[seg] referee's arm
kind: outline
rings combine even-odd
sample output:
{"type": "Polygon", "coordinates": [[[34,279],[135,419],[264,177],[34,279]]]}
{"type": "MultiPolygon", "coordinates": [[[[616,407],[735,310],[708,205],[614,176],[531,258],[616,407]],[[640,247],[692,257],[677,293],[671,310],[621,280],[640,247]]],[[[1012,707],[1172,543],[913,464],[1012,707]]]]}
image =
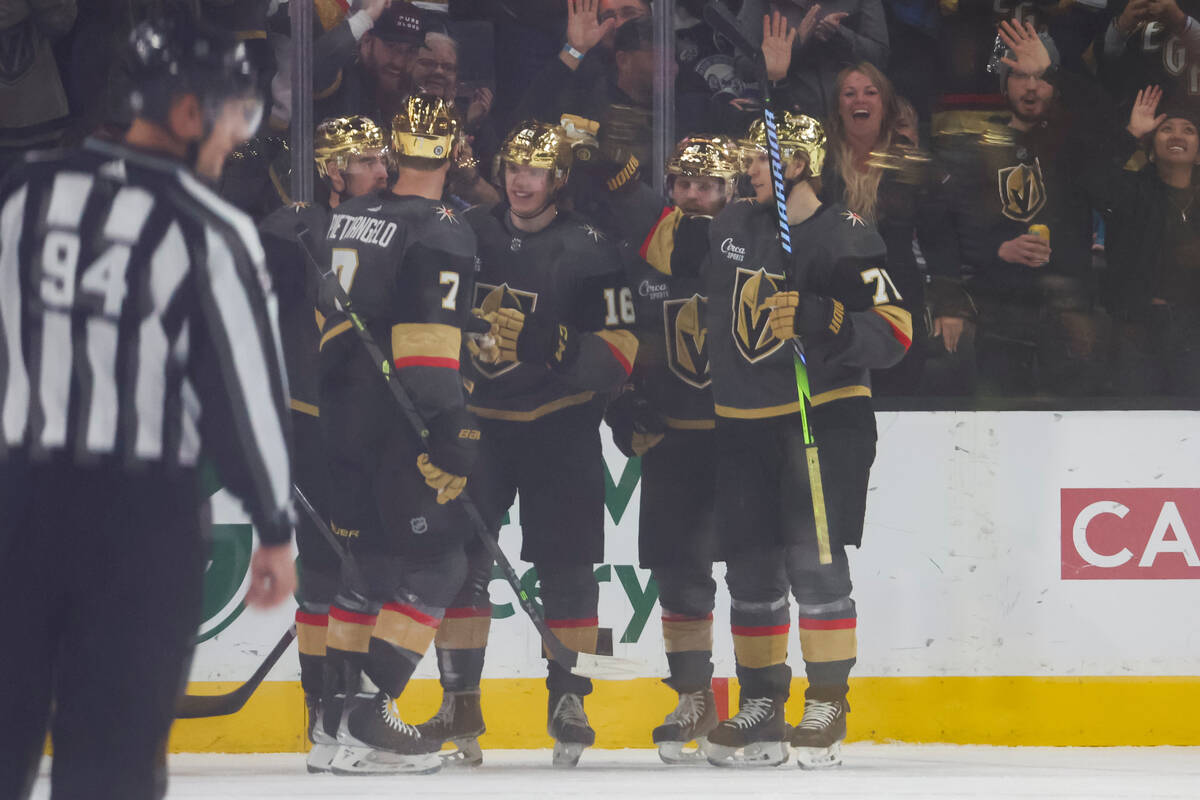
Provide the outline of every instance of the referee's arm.
{"type": "Polygon", "coordinates": [[[210,225],[203,230],[203,258],[196,259],[195,272],[200,335],[194,343],[193,374],[203,406],[200,430],[206,451],[216,464],[224,484],[244,502],[264,545],[285,544],[290,538],[294,519],[290,499],[290,435],[286,383],[273,296],[260,278],[260,267],[249,253],[247,243],[210,225]]]}

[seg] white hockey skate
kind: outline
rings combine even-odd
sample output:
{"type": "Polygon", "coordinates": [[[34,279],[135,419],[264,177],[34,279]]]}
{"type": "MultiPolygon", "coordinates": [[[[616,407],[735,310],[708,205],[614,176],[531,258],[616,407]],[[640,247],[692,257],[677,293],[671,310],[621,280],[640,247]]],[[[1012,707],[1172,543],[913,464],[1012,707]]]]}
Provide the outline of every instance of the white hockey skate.
{"type": "Polygon", "coordinates": [[[719,767],[742,768],[772,767],[784,763],[788,757],[788,745],[785,739],[785,725],[783,717],[784,700],[767,697],[743,698],[738,714],[720,723],[709,733],[705,754],[709,763],[719,767]]]}
{"type": "Polygon", "coordinates": [[[842,764],[841,745],[846,735],[846,713],[850,708],[844,700],[830,702],[810,699],[806,699],[803,719],[794,729],[790,737],[791,745],[797,756],[797,764],[801,769],[814,770],[832,768],[842,764]]]}
{"type": "Polygon", "coordinates": [[[706,760],[705,749],[708,744],[707,734],[719,723],[713,694],[710,687],[694,692],[680,693],[678,705],[652,733],[652,738],[658,747],[660,758],[666,764],[697,764],[706,760]],[[695,749],[686,749],[691,742],[697,743],[695,749]]]}
{"type": "Polygon", "coordinates": [[[332,763],[341,748],[334,736],[329,735],[326,730],[324,716],[324,709],[319,705],[315,705],[316,712],[313,718],[309,732],[311,747],[306,760],[306,765],[308,773],[327,773],[331,771],[332,763]]]}
{"type": "Polygon", "coordinates": [[[351,702],[351,706],[343,716],[337,739],[341,747],[331,764],[331,771],[338,775],[426,774],[439,771],[443,765],[437,754],[438,743],[424,740],[415,727],[401,720],[395,712],[394,704],[384,693],[372,698],[355,697],[351,702]]]}

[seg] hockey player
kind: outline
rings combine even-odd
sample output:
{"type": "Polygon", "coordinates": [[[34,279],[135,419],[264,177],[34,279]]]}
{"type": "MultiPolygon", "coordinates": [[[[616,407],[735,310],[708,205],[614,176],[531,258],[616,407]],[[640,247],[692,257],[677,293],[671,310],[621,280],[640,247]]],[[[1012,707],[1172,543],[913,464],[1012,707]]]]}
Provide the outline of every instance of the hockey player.
{"type": "Polygon", "coordinates": [[[625,455],[642,457],[639,550],[641,567],[649,569],[659,588],[663,635],[670,673],[666,683],[679,694],[678,706],[651,735],[666,763],[687,763],[698,756],[682,749],[694,740],[701,746],[718,720],[712,689],[712,614],[716,595],[711,566],[716,555],[716,534],[713,523],[714,470],[713,457],[713,418],[704,289],[699,272],[709,246],[709,224],[731,199],[739,169],[739,153],[734,141],[718,137],[694,137],[681,140],[666,170],[674,207],[665,209],[644,240],[629,279],[635,298],[639,337],[638,355],[631,382],[605,412],[616,443],[625,455]]]}
{"type": "Polygon", "coordinates": [[[773,766],[787,759],[788,733],[783,714],[792,676],[787,661],[790,589],[798,605],[800,641],[808,679],[803,718],[789,737],[804,767],[840,764],[839,745],[845,734],[847,679],[856,657],[856,617],[845,547],[860,544],[869,470],[874,458],[876,434],[868,371],[893,365],[903,356],[911,340],[911,320],[884,268],[886,247],[874,229],[850,210],[820,202],[812,184],[823,160],[825,137],[818,121],[787,113],[780,127],[793,258],[787,260],[781,247],[764,128],[757,120],[747,137],[749,178],[756,198],[731,205],[713,222],[705,280],[708,296],[712,388],[716,415],[717,483],[716,518],[731,600],[731,624],[741,692],[739,712],[709,733],[708,758],[715,765],[773,766]],[[808,479],[792,344],[798,339],[804,350],[812,393],[811,426],[818,443],[829,541],[818,540],[808,479]]]}
{"type": "Polygon", "coordinates": [[[214,461],[226,486],[244,502],[262,543],[251,559],[247,605],[264,608],[288,599],[295,581],[292,563],[287,391],[273,295],[253,223],[192,176],[189,167],[215,181],[226,156],[255,130],[262,108],[243,48],[232,38],[185,15],[142,22],[133,32],[128,55],[134,119],[122,143],[89,140],[77,151],[36,155],[9,173],[0,189],[0,507],[0,598],[15,612],[5,625],[9,641],[0,660],[0,749],[0,798],[24,798],[32,788],[49,726],[55,748],[50,790],[55,798],[150,800],[166,792],[165,742],[200,620],[205,550],[197,465],[202,453],[214,461]]]}
{"type": "Polygon", "coordinates": [[[469,312],[476,242],[470,227],[440,202],[456,128],[445,102],[429,95],[412,95],[392,122],[390,155],[398,176],[392,188],[348,200],[333,210],[325,239],[333,269],[375,341],[391,343],[392,369],[428,427],[428,454],[391,395],[382,376],[342,313],[327,316],[320,344],[320,418],[331,479],[328,506],[335,532],[346,541],[351,557],[329,615],[322,724],[343,745],[330,766],[336,774],[436,772],[441,740],[431,741],[399,717],[395,703],[427,648],[467,571],[463,543],[472,531],[460,504],[452,502],[463,491],[479,441],[479,430],[466,408],[459,368],[461,330],[469,312]],[[381,690],[373,696],[356,695],[360,668],[381,690]]]}
{"type": "MultiPolygon", "coordinates": [[[[301,223],[320,235],[328,228],[331,211],[342,201],[386,188],[385,144],[382,131],[366,116],[329,119],[317,127],[314,144],[317,170],[329,189],[329,204],[298,204],[278,209],[259,224],[268,267],[279,298],[283,347],[289,380],[290,402],[294,446],[292,463],[293,479],[318,510],[325,510],[328,474],[321,442],[317,378],[317,362],[322,316],[316,309],[315,277],[296,239],[296,224],[301,223]]],[[[337,590],[341,560],[306,515],[297,523],[300,587],[296,620],[302,684],[308,713],[308,732],[313,745],[308,760],[309,771],[325,771],[338,748],[335,741],[314,725],[318,715],[329,606],[337,590]]]]}
{"type": "MultiPolygon", "coordinates": [[[[492,208],[475,207],[465,217],[478,236],[481,265],[474,291],[474,308],[492,323],[494,346],[471,357],[465,371],[473,386],[469,407],[480,419],[483,435],[479,464],[472,480],[472,494],[494,536],[518,490],[521,494],[522,558],[536,565],[547,623],[564,644],[579,651],[596,652],[598,589],[592,566],[603,559],[604,479],[599,427],[607,395],[627,380],[638,347],[635,335],[626,329],[635,323],[632,295],[624,284],[618,249],[598,229],[556,204],[572,163],[571,149],[560,126],[529,122],[516,127],[500,150],[506,201],[492,208]]],[[[444,695],[440,712],[420,727],[423,736],[455,742],[467,763],[481,763],[476,738],[485,730],[478,695],[492,608],[487,591],[493,559],[480,543],[472,547],[470,575],[435,639],[444,695]]],[[[573,766],[594,737],[582,704],[592,684],[550,661],[548,679],[548,731],[555,740],[554,764],[573,766]]]]}

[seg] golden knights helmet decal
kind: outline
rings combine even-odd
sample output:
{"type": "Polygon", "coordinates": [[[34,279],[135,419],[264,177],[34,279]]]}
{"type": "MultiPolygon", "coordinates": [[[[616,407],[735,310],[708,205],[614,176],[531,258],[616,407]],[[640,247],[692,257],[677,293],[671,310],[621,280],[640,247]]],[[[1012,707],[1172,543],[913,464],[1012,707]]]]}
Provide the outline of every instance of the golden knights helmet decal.
{"type": "Polygon", "coordinates": [[[774,336],[768,323],[769,310],[763,307],[764,300],[781,289],[784,280],[783,276],[769,273],[763,268],[755,270],[738,267],[733,294],[732,334],[738,349],[749,362],[754,363],[770,355],[782,346],[783,341],[774,336]]]}
{"type": "Polygon", "coordinates": [[[689,385],[704,390],[711,382],[707,341],[707,328],[702,325],[707,299],[697,293],[689,298],[666,301],[663,305],[664,325],[668,366],[675,375],[689,385]]]}
{"type": "Polygon", "coordinates": [[[999,192],[1004,216],[1020,222],[1029,222],[1044,208],[1047,200],[1046,189],[1039,160],[1035,158],[1033,163],[1022,163],[998,170],[999,192]]]}
{"type": "MultiPolygon", "coordinates": [[[[484,314],[497,311],[501,308],[512,308],[527,314],[536,309],[537,294],[514,289],[504,283],[498,286],[484,283],[476,283],[473,306],[484,314]]],[[[507,362],[499,364],[487,364],[472,355],[472,362],[481,375],[488,378],[495,378],[515,368],[520,362],[507,362]]]]}

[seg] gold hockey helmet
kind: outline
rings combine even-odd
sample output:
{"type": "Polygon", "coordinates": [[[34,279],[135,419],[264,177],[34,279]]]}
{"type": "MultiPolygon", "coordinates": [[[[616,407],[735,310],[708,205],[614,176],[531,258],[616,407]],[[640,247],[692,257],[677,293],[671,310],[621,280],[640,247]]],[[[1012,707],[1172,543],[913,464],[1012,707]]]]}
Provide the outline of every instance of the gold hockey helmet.
{"type": "Polygon", "coordinates": [[[500,154],[501,162],[553,170],[556,177],[563,178],[570,169],[573,161],[571,142],[565,130],[560,126],[538,121],[526,121],[514,128],[501,147],[500,154]]]}
{"type": "Polygon", "coordinates": [[[415,93],[404,99],[402,111],[394,116],[391,123],[391,150],[392,154],[438,160],[444,160],[450,157],[458,125],[452,114],[452,105],[441,98],[431,94],[415,93]]]}
{"type": "MultiPolygon", "coordinates": [[[[808,157],[810,175],[820,176],[826,152],[826,137],[822,124],[817,120],[809,116],[785,111],[777,120],[777,130],[782,161],[786,162],[798,153],[804,153],[808,157]]],[[[740,143],[744,154],[748,157],[767,151],[767,138],[765,125],[762,119],[756,119],[750,126],[746,136],[740,143]]]]}
{"type": "Polygon", "coordinates": [[[728,181],[736,178],[740,171],[738,147],[730,138],[718,136],[698,136],[684,138],[677,146],[666,168],[667,175],[716,178],[728,181]]]}
{"type": "Polygon", "coordinates": [[[314,154],[318,173],[323,178],[328,177],[328,163],[333,162],[339,170],[346,170],[350,157],[361,155],[369,151],[382,151],[386,148],[382,131],[371,119],[364,116],[351,116],[327,119],[317,127],[314,139],[314,154]]]}

